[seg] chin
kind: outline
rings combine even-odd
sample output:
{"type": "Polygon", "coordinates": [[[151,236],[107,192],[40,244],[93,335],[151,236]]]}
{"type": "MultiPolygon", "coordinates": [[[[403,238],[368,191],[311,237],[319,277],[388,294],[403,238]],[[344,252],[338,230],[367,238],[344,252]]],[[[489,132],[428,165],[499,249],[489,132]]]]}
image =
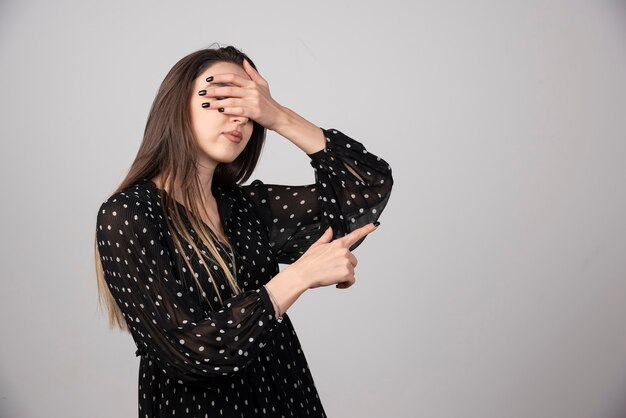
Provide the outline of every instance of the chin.
{"type": "Polygon", "coordinates": [[[200,158],[217,163],[232,163],[235,159],[241,155],[243,148],[240,150],[223,148],[221,147],[213,147],[210,151],[206,150],[201,151],[202,157],[200,158]]]}

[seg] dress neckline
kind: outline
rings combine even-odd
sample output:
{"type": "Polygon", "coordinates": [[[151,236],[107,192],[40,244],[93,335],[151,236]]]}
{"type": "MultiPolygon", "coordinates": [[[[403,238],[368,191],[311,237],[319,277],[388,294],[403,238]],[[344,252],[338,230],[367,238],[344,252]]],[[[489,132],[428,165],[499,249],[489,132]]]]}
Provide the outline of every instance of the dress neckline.
{"type": "MultiPolygon", "coordinates": [[[[227,239],[229,238],[226,232],[225,220],[228,219],[226,215],[230,213],[230,211],[227,212],[227,204],[230,208],[232,203],[231,201],[225,203],[222,200],[222,196],[218,194],[213,196],[216,200],[221,225],[224,231],[224,235],[227,239]]],[[[225,251],[230,252],[226,243],[222,242],[213,230],[204,220],[200,219],[200,222],[209,230],[213,237],[225,251]]],[[[152,188],[164,194],[169,196],[169,193],[164,189],[159,187],[153,180],[148,178],[146,181],[152,188]]],[[[181,208],[185,216],[189,221],[188,210],[182,203],[177,200],[174,200],[179,208],[181,208]]]]}

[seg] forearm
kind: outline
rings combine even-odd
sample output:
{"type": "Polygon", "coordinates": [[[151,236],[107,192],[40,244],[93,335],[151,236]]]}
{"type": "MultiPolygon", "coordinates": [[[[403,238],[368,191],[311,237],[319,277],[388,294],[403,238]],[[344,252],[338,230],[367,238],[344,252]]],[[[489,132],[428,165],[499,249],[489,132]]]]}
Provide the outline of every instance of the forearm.
{"type": "Polygon", "coordinates": [[[326,140],[323,132],[321,128],[310,122],[289,108],[283,107],[283,112],[279,122],[271,129],[289,140],[306,153],[311,154],[324,149],[326,144],[326,140]]]}
{"type": "Polygon", "coordinates": [[[293,269],[291,270],[287,267],[275,276],[265,285],[273,300],[277,316],[281,316],[309,287],[303,278],[295,274],[293,269]]]}

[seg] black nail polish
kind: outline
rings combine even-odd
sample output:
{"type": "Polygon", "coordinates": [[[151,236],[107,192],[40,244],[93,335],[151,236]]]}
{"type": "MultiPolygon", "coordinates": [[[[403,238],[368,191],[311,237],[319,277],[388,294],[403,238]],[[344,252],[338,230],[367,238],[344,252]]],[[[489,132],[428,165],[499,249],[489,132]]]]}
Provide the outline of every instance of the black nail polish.
{"type": "Polygon", "coordinates": [[[377,221],[372,224],[375,224],[373,225],[377,227],[381,224],[379,223],[381,222],[377,221]]]}
{"type": "Polygon", "coordinates": [[[206,78],[206,82],[211,82],[213,80],[213,76],[210,76],[206,78]]]}
{"type": "Polygon", "coordinates": [[[198,92],[198,95],[202,96],[206,95],[206,90],[202,90],[198,92]]]}
{"type": "Polygon", "coordinates": [[[204,102],[203,104],[202,102],[202,107],[205,108],[206,108],[210,107],[210,103],[208,102],[204,102]]]}
{"type": "Polygon", "coordinates": [[[219,108],[218,111],[220,112],[224,112],[224,108],[219,108]]]}

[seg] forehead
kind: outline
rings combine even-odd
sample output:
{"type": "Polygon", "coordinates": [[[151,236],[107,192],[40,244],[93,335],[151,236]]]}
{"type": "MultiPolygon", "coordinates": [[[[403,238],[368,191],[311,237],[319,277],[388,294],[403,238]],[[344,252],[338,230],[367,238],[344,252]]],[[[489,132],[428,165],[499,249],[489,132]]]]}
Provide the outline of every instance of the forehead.
{"type": "Polygon", "coordinates": [[[211,75],[231,73],[238,75],[247,79],[251,79],[250,78],[243,68],[243,67],[237,64],[232,63],[228,62],[218,62],[205,69],[198,79],[204,81],[207,77],[211,75]]]}

